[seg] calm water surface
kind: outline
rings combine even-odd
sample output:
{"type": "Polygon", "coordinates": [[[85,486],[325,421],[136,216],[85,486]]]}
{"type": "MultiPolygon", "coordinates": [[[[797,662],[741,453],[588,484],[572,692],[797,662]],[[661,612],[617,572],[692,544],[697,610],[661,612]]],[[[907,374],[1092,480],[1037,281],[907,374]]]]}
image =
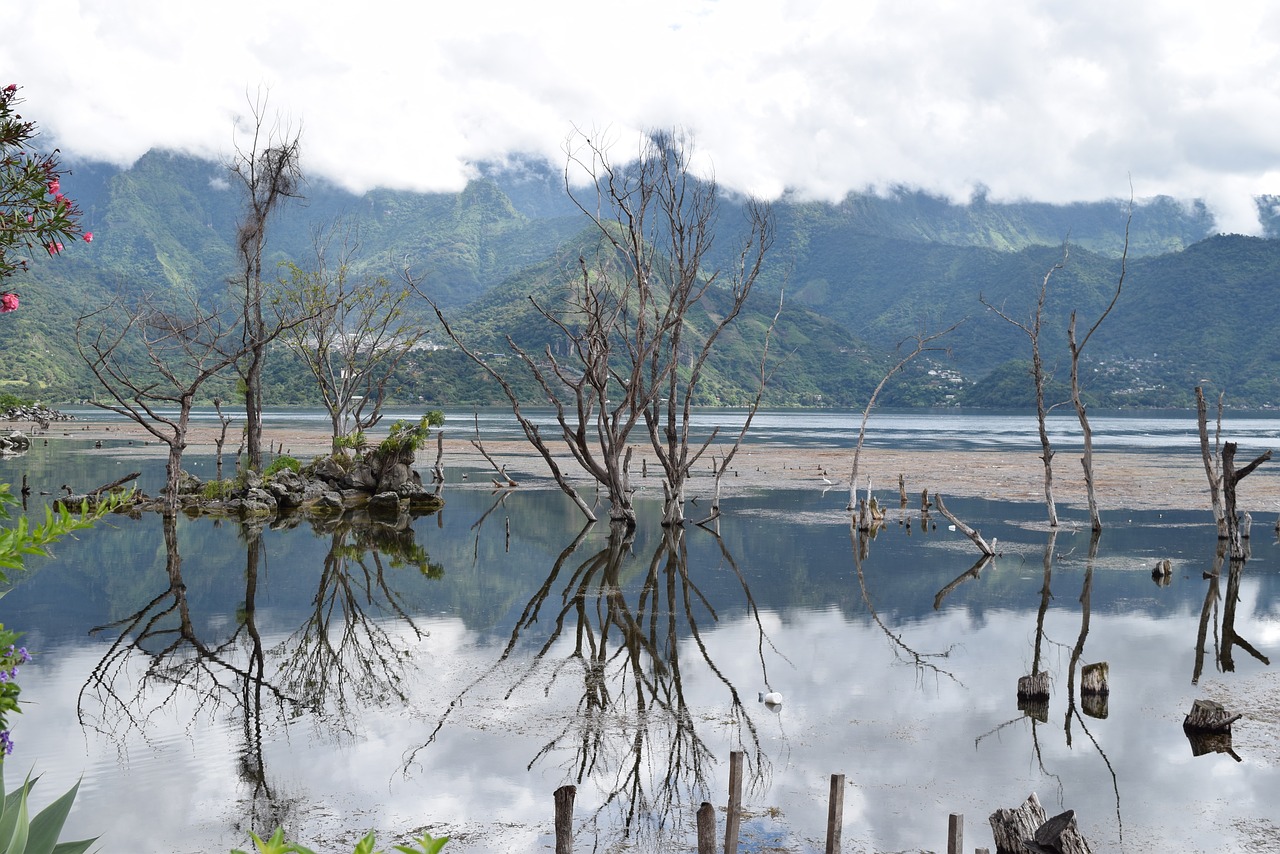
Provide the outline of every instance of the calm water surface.
{"type": "MultiPolygon", "coordinates": [[[[1270,663],[1280,645],[1280,552],[1266,524],[1245,567],[1204,579],[1215,566],[1215,532],[1206,513],[1135,513],[1111,520],[1092,554],[1081,508],[1061,508],[1067,527],[1051,539],[1038,506],[954,499],[951,509],[999,540],[1004,554],[982,567],[969,541],[945,529],[890,523],[859,555],[838,490],[775,490],[725,500],[719,538],[698,527],[665,537],[646,489],[634,541],[611,540],[606,525],[584,530],[570,503],[534,482],[496,496],[481,473],[450,469],[444,510],[399,531],[344,527],[247,530],[237,523],[182,519],[168,542],[158,518],[116,519],[59,546],[54,559],[33,561],[0,604],[0,621],[23,630],[39,657],[22,671],[26,711],[16,722],[9,780],[34,767],[46,798],[84,777],[68,833],[102,836],[102,851],[223,852],[280,823],[316,851],[346,851],[367,829],[378,829],[383,848],[422,829],[455,835],[447,852],[551,851],[552,791],[576,783],[577,850],[693,850],[693,814],[702,799],[724,806],[731,750],[747,753],[745,851],[822,851],[830,774],[845,774],[844,851],[944,850],[947,813],[967,815],[966,849],[992,844],[985,816],[1036,793],[1051,813],[1073,808],[1095,851],[1280,850],[1280,687],[1270,663]],[[1230,751],[1195,754],[1180,725],[1194,698],[1216,699],[1242,713],[1230,751]],[[1108,661],[1112,692],[1104,708],[1084,705],[1077,692],[1080,665],[1108,661]],[[1019,709],[1014,688],[1036,663],[1053,677],[1048,708],[1019,709]],[[1162,557],[1174,562],[1173,583],[1156,586],[1149,570],[1162,557]],[[776,711],[756,701],[770,688],[786,698],[776,711]]],[[[1035,452],[1034,421],[1006,416],[889,414],[872,418],[872,443],[1035,452]]],[[[60,436],[22,458],[0,460],[0,480],[83,486],[107,481],[139,462],[60,436]]],[[[1099,445],[1196,453],[1194,419],[1159,415],[1097,418],[1099,445]]],[[[858,421],[848,414],[766,413],[756,421],[756,439],[797,445],[852,444],[858,421]]],[[[1249,449],[1272,446],[1280,420],[1232,419],[1229,433],[1249,449]]],[[[509,417],[481,413],[485,436],[514,436],[509,417]]],[[[143,487],[158,489],[163,462],[145,460],[143,487]]],[[[450,413],[450,430],[473,430],[470,413],[450,413]]],[[[1054,427],[1064,448],[1076,436],[1065,418],[1054,427]]],[[[703,428],[732,423],[733,414],[704,414],[703,428]]]]}

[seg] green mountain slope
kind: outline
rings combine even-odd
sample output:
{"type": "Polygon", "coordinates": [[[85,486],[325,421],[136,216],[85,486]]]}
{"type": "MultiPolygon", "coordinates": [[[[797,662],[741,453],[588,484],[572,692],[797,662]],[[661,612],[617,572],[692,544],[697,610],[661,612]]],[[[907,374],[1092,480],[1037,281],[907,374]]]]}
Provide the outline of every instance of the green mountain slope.
{"type": "MultiPolygon", "coordinates": [[[[1071,240],[1070,260],[1052,277],[1041,349],[1058,379],[1066,379],[1066,327],[1072,310],[1089,325],[1105,307],[1119,274],[1127,206],[1114,201],[1063,206],[992,202],[980,194],[964,205],[901,189],[888,195],[854,194],[836,205],[783,199],[774,205],[778,238],[751,304],[711,365],[705,402],[740,403],[753,383],[760,335],[783,293],[786,298],[772,351],[783,357],[768,398],[772,405],[862,406],[902,340],[968,318],[945,342],[951,352],[923,359],[887,390],[884,403],[1021,403],[1027,396],[1017,385],[1030,351],[1025,335],[984,308],[979,296],[1017,317],[1027,317],[1046,272],[1061,259],[1064,238],[1071,240]]],[[[359,230],[361,271],[392,277],[407,263],[464,334],[500,354],[505,333],[532,347],[553,341],[528,301],[529,294],[551,294],[584,239],[585,220],[566,198],[560,173],[533,161],[488,166],[459,194],[376,190],[358,197],[317,181],[306,188],[306,200],[289,204],[271,224],[269,267],[286,259],[308,266],[315,232],[342,217],[359,230]]],[[[56,401],[95,393],[73,346],[74,320],[122,292],[164,294],[190,288],[209,300],[224,300],[237,267],[233,245],[240,200],[226,166],[167,152],[151,152],[126,171],[85,164],[63,186],[81,201],[96,241],[55,259],[35,259],[31,270],[5,284],[22,294],[23,310],[0,318],[0,388],[56,401]]],[[[1208,378],[1240,405],[1280,405],[1280,346],[1269,333],[1280,286],[1280,241],[1235,237],[1202,238],[1213,226],[1204,207],[1155,198],[1134,209],[1124,295],[1085,353],[1090,392],[1100,405],[1186,406],[1195,381],[1208,378]]],[[[395,385],[403,399],[447,404],[498,400],[497,389],[455,351],[423,351],[409,359],[395,385]]],[[[730,267],[738,233],[738,199],[725,198],[712,265],[730,267]]],[[[277,401],[308,402],[307,384],[287,358],[272,366],[277,401]]],[[[432,330],[435,318],[423,302],[413,308],[432,330]]]]}

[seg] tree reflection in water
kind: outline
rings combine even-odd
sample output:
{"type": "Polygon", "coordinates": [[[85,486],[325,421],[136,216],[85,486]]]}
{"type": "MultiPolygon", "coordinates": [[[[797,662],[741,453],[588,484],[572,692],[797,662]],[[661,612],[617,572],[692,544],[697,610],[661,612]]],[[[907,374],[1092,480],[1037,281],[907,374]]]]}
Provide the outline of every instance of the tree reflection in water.
{"type": "Polygon", "coordinates": [[[350,732],[350,700],[404,701],[399,685],[408,652],[390,627],[397,620],[407,626],[409,639],[423,637],[385,577],[385,567],[411,565],[430,577],[440,577],[443,569],[430,561],[405,524],[373,525],[366,519],[339,519],[329,526],[331,541],[310,614],[300,627],[271,649],[266,648],[256,622],[256,603],[264,553],[261,528],[247,523],[239,529],[246,548],[244,601],[229,635],[203,638],[192,621],[183,574],[176,519],[164,519],[167,587],[129,616],[92,629],[91,633],[116,635],[78,693],[77,713],[82,726],[98,731],[122,746],[132,734],[149,743],[149,725],[154,717],[178,704],[193,719],[206,716],[235,720],[241,737],[236,749],[238,773],[246,789],[246,828],[262,831],[286,824],[299,801],[282,796],[269,781],[263,750],[264,732],[273,727],[285,727],[303,711],[339,731],[350,732]]]}
{"type": "MultiPolygon", "coordinates": [[[[528,770],[543,761],[559,761],[567,783],[595,781],[603,787],[599,806],[583,823],[594,837],[619,832],[635,842],[661,843],[666,833],[692,821],[697,805],[718,787],[713,773],[718,762],[685,696],[681,652],[682,635],[695,646],[698,659],[723,687],[730,703],[727,715],[712,725],[727,729],[746,759],[751,786],[764,786],[770,773],[756,726],[739,691],[713,659],[703,639],[701,621],[718,622],[719,614],[690,573],[683,527],[667,527],[637,581],[627,577],[634,565],[633,535],[622,526],[611,526],[605,546],[585,558],[575,557],[594,526],[589,524],[560,552],[546,578],[525,605],[499,657],[452,699],[425,742],[406,753],[403,769],[407,775],[472,692],[493,679],[510,678],[501,697],[506,701],[534,680],[546,680],[538,689],[548,693],[568,679],[579,698],[575,709],[530,758],[528,770]],[[514,676],[508,675],[519,644],[534,641],[536,652],[520,659],[514,676]],[[556,610],[549,620],[540,619],[548,606],[556,610]]],[[[744,593],[758,632],[760,665],[765,674],[766,634],[748,587],[722,540],[716,538],[725,565],[732,569],[744,593]]]]}
{"type": "Polygon", "coordinates": [[[318,535],[328,534],[330,541],[308,618],[284,641],[269,652],[278,665],[277,676],[281,688],[337,729],[353,734],[360,704],[384,705],[409,701],[402,685],[415,643],[426,636],[388,581],[387,569],[412,567],[429,578],[443,578],[443,566],[433,562],[415,537],[407,515],[392,521],[371,520],[362,514],[313,525],[318,535]]]}
{"type": "Polygon", "coordinates": [[[1205,573],[1208,585],[1199,623],[1192,682],[1197,685],[1203,670],[1209,624],[1213,623],[1214,630],[1215,660],[1221,673],[1235,671],[1234,648],[1238,646],[1261,663],[1269,666],[1269,657],[1263,654],[1237,632],[1235,626],[1236,607],[1240,597],[1240,586],[1248,554],[1244,558],[1230,560],[1229,565],[1225,600],[1222,595],[1220,587],[1221,568],[1227,554],[1228,542],[1219,538],[1212,569],[1205,573]],[[1218,603],[1222,601],[1220,634],[1217,619],[1219,614],[1218,603]]]}

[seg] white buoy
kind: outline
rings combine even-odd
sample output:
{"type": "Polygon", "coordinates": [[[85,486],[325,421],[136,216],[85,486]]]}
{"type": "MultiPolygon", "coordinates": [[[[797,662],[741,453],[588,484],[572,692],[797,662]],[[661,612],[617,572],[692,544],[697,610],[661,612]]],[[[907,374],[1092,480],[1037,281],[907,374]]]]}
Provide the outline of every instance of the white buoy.
{"type": "Polygon", "coordinates": [[[778,692],[774,691],[760,694],[760,701],[767,705],[781,705],[783,701],[782,695],[778,692]]]}

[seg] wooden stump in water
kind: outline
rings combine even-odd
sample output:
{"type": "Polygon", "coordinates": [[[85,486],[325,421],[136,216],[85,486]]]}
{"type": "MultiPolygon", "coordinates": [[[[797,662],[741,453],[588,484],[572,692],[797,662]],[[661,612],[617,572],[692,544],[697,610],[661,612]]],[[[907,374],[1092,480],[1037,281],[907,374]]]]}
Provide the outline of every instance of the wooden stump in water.
{"type": "Polygon", "coordinates": [[[999,809],[989,817],[998,854],[1024,854],[1028,852],[1046,852],[1050,854],[1092,854],[1091,849],[1078,828],[1073,809],[1049,819],[1034,792],[1021,806],[1015,809],[999,809]]]}
{"type": "Polygon", "coordinates": [[[1050,696],[1050,686],[1048,672],[1041,671],[1031,675],[1022,677],[1018,681],[1017,694],[1018,700],[1048,700],[1050,696]]]}
{"type": "Polygon", "coordinates": [[[1069,810],[1051,818],[1038,828],[1033,838],[1038,850],[1044,852],[1056,852],[1056,854],[1091,854],[1091,849],[1079,830],[1076,822],[1074,810],[1069,810]]]}
{"type": "Polygon", "coordinates": [[[1109,690],[1108,682],[1109,670],[1108,662],[1096,662],[1098,663],[1087,664],[1082,667],[1081,691],[1082,695],[1109,695],[1109,690]]]}
{"type": "Polygon", "coordinates": [[[1152,577],[1158,581],[1162,579],[1170,579],[1172,576],[1172,567],[1170,559],[1164,559],[1157,562],[1152,571],[1152,577]]]}
{"type": "Polygon", "coordinates": [[[993,833],[997,854],[1022,854],[1026,851],[1022,840],[1032,839],[1037,829],[1047,820],[1047,816],[1034,791],[1023,804],[1015,809],[1001,808],[992,813],[989,820],[993,833]]]}
{"type": "Polygon", "coordinates": [[[1109,686],[1108,682],[1109,666],[1107,662],[1098,662],[1082,666],[1081,674],[1081,708],[1084,713],[1094,718],[1105,719],[1109,714],[1109,686]]]}
{"type": "Polygon", "coordinates": [[[1183,726],[1185,730],[1194,732],[1223,733],[1229,733],[1232,723],[1241,718],[1242,714],[1233,714],[1224,709],[1222,705],[1214,701],[1197,699],[1193,703],[1192,709],[1185,717],[1183,726]]]}

